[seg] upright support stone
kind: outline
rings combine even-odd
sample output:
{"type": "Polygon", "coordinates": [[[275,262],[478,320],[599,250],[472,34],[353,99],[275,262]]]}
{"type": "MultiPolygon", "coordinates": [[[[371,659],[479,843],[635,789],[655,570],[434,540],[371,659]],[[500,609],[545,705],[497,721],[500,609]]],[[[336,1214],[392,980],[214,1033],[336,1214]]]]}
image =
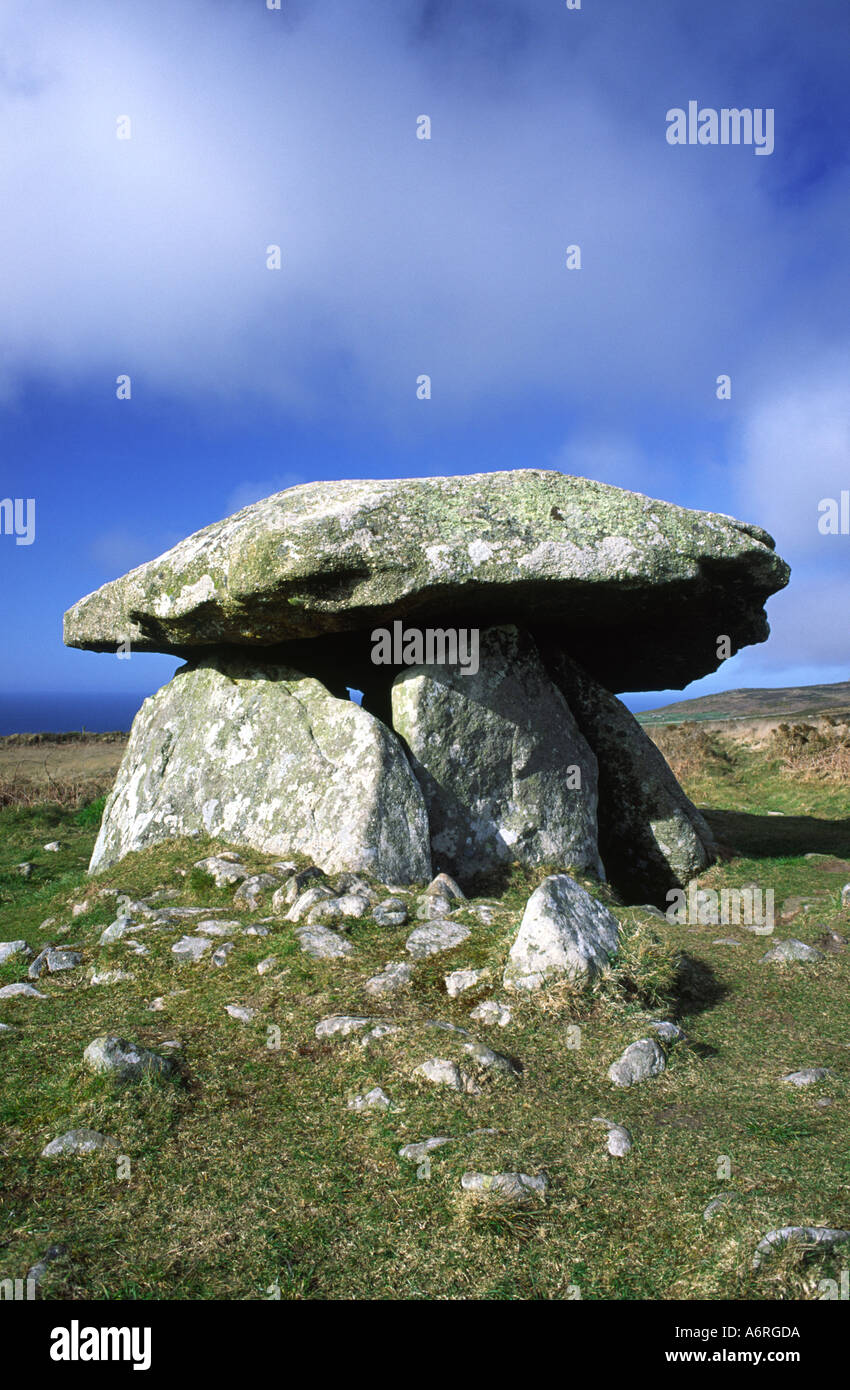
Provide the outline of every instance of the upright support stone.
{"type": "Polygon", "coordinates": [[[174,837],[204,835],[283,856],[301,852],[326,871],[365,871],[386,882],[426,882],[431,877],[427,814],[422,794],[396,735],[352,701],[336,699],[317,681],[288,668],[258,666],[248,659],[209,659],[180,669],[170,683],[145,702],[136,719],[94,850],[89,870],[99,870],[131,852],[174,837]]]}
{"type": "Polygon", "coordinates": [[[708,824],[680,786],[665,759],[621,700],[598,684],[560,650],[544,645],[542,651],[548,670],[571,707],[579,728],[597,757],[599,769],[598,830],[600,850],[609,880],[627,902],[652,902],[666,908],[668,890],[683,886],[716,858],[716,845],[708,824]]]}
{"type": "Polygon", "coordinates": [[[512,862],[602,872],[596,836],[597,764],[564,699],[546,673],[533,640],[514,626],[484,628],[480,635],[478,671],[473,675],[453,666],[431,665],[410,668],[395,679],[392,688],[393,725],[406,742],[428,807],[434,863],[469,884],[512,862]]]}

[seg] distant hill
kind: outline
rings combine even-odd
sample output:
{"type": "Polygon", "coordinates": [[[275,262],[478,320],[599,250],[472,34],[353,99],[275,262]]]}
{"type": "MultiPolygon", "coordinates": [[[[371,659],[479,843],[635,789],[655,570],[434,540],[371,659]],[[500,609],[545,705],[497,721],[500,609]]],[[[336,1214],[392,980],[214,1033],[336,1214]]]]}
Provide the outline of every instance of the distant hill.
{"type": "Polygon", "coordinates": [[[641,712],[635,716],[641,724],[664,724],[695,720],[725,720],[753,718],[773,718],[792,719],[812,717],[826,713],[847,713],[850,709],[850,681],[831,684],[796,687],[740,689],[678,702],[657,709],[641,712]]]}

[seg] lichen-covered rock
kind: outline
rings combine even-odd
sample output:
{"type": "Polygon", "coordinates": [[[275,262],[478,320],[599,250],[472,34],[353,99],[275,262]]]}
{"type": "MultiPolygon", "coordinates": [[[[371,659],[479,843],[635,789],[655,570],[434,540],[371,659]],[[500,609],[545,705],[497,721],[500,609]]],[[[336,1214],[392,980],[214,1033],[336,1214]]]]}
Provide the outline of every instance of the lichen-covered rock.
{"type": "Polygon", "coordinates": [[[0,964],[17,954],[27,956],[32,953],[25,940],[20,939],[6,942],[0,942],[0,964]]]}
{"type": "Polygon", "coordinates": [[[470,937],[470,929],[459,922],[437,920],[421,925],[412,931],[405,944],[405,950],[417,960],[452,949],[470,937]]]}
{"type": "Polygon", "coordinates": [[[425,882],[430,876],[427,817],[421,792],[394,733],[353,702],[336,699],[318,682],[288,668],[255,666],[249,659],[209,660],[179,670],[171,682],[144,703],[136,719],[92,856],[90,871],[101,869],[130,852],[175,836],[209,835],[274,854],[302,853],[327,870],[365,871],[387,881],[425,882]]]}
{"type": "Polygon", "coordinates": [[[761,957],[761,962],[775,962],[783,964],[798,961],[812,963],[821,961],[825,959],[824,953],[817,949],[797,939],[791,938],[778,942],[761,957]]]}
{"type": "MultiPolygon", "coordinates": [[[[339,673],[339,644],[322,643],[329,634],[356,633],[351,652],[369,676],[368,630],[402,615],[422,626],[494,621],[536,621],[570,632],[570,651],[598,680],[618,690],[657,689],[659,641],[663,639],[665,680],[680,686],[719,667],[716,633],[729,633],[733,649],[766,639],[768,628],[762,604],[787,582],[788,572],[765,531],[724,516],[689,510],[611,486],[546,470],[524,470],[397,480],[336,480],[307,483],[267,498],[185,539],[165,554],[83,598],[64,617],[67,645],[109,651],[128,639],[135,649],[189,654],[203,648],[300,642],[302,650],[284,658],[302,670],[307,647],[321,678],[320,660],[339,673]]],[[[365,689],[352,665],[348,683],[365,689]]]]}
{"type": "Polygon", "coordinates": [[[29,979],[37,979],[46,971],[50,973],[59,973],[77,968],[82,960],[81,954],[73,950],[63,950],[48,946],[39,953],[30,964],[28,970],[29,979]]]}
{"type": "Polygon", "coordinates": [[[520,1204],[532,1197],[545,1197],[549,1186],[548,1178],[545,1174],[529,1175],[517,1172],[505,1172],[494,1174],[487,1174],[479,1172],[467,1172],[462,1175],[461,1186],[464,1191],[511,1205],[520,1204]]]}
{"type": "Polygon", "coordinates": [[[96,1072],[108,1072],[123,1080],[137,1080],[147,1073],[158,1074],[169,1074],[174,1068],[173,1061],[128,1040],[112,1035],[103,1035],[93,1040],[85,1049],[83,1057],[90,1069],[96,1072]]]}
{"type": "Polygon", "coordinates": [[[68,1131],[48,1143],[42,1151],[41,1157],[86,1156],[105,1148],[118,1148],[115,1140],[97,1131],[83,1128],[68,1131]]]}
{"type": "Polygon", "coordinates": [[[660,1073],[666,1069],[666,1054],[655,1039],[642,1039],[628,1046],[619,1058],[608,1068],[608,1075],[613,1084],[621,1088],[627,1088],[660,1073]]]}
{"type": "Polygon", "coordinates": [[[396,993],[408,987],[412,978],[414,968],[410,963],[402,962],[388,962],[380,973],[367,979],[364,986],[366,992],[376,997],[380,997],[396,993]]]}
{"type": "Polygon", "coordinates": [[[850,1230],[839,1228],[804,1226],[787,1226],[769,1231],[758,1244],[752,1263],[754,1269],[759,1268],[765,1256],[790,1243],[803,1247],[831,1249],[838,1245],[842,1245],[850,1241],[850,1230]]]}
{"type": "MultiPolygon", "coordinates": [[[[485,628],[479,636],[479,669],[473,675],[456,666],[415,666],[397,676],[392,685],[392,724],[405,740],[428,807],[433,856],[466,883],[498,867],[517,862],[530,866],[547,864],[602,874],[596,835],[597,793],[597,760],[579,731],[565,699],[545,671],[532,638],[514,626],[485,628]]],[[[443,894],[449,910],[455,905],[447,888],[443,894]]]]}
{"type": "Polygon", "coordinates": [[[302,950],[314,959],[339,959],[351,954],[354,949],[352,943],[338,933],[320,925],[313,925],[297,930],[296,935],[302,950]]]}
{"type": "Polygon", "coordinates": [[[248,871],[241,861],[235,860],[229,856],[219,855],[205,858],[195,863],[194,868],[211,877],[218,888],[235,885],[248,877],[248,871]]]}
{"type": "Polygon", "coordinates": [[[609,910],[566,874],[557,874],[545,878],[528,900],[518,934],[511,948],[504,976],[504,984],[511,989],[536,989],[562,974],[574,978],[592,975],[607,964],[619,946],[619,923],[609,910]]]}
{"type": "Polygon", "coordinates": [[[606,875],[628,903],[651,901],[666,907],[668,890],[683,886],[710,865],[716,855],[716,845],[708,824],[683,791],[661,753],[622,702],[586,674],[551,642],[541,650],[550,675],[562,692],[584,738],[594,752],[598,765],[598,843],[606,875]]]}

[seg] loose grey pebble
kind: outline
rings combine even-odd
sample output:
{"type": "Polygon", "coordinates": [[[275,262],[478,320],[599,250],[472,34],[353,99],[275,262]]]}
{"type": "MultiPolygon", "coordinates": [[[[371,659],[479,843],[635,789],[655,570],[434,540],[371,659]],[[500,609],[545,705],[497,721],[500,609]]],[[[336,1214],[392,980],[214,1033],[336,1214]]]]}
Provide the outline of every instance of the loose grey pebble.
{"type": "Polygon", "coordinates": [[[206,937],[184,936],[171,947],[171,951],[181,963],[193,963],[199,961],[213,946],[212,940],[206,937]]]}
{"type": "Polygon", "coordinates": [[[489,1025],[495,1025],[501,1027],[507,1026],[511,1021],[512,1016],[511,1011],[508,1007],[495,1000],[490,999],[481,1002],[472,1010],[470,1016],[474,1020],[489,1025]]]}
{"type": "Polygon", "coordinates": [[[444,921],[433,921],[414,929],[406,941],[406,951],[416,959],[423,959],[435,954],[452,949],[467,939],[470,934],[469,928],[456,922],[444,921]]]}
{"type": "Polygon", "coordinates": [[[505,1172],[494,1174],[488,1174],[477,1172],[466,1172],[461,1179],[461,1187],[465,1191],[511,1204],[516,1204],[533,1197],[545,1197],[549,1186],[548,1177],[544,1174],[533,1176],[517,1172],[505,1172]]]}
{"type": "Polygon", "coordinates": [[[720,1194],[710,1200],[703,1212],[703,1221],[709,1221],[724,1207],[730,1203],[740,1199],[741,1194],[735,1191],[731,1190],[730,1191],[720,1194]]]}
{"type": "Polygon", "coordinates": [[[7,942],[0,942],[0,964],[17,954],[28,956],[33,954],[25,941],[21,939],[7,942]]]}
{"type": "Polygon", "coordinates": [[[659,1044],[653,1039],[642,1039],[626,1048],[621,1057],[608,1068],[609,1079],[618,1087],[629,1087],[664,1071],[666,1067],[666,1058],[659,1044]]]}
{"type": "Polygon", "coordinates": [[[42,1151],[41,1156],[49,1158],[68,1155],[79,1156],[88,1155],[104,1148],[117,1148],[116,1141],[97,1131],[83,1128],[71,1130],[50,1141],[42,1151]]]}
{"type": "Polygon", "coordinates": [[[795,961],[810,962],[818,962],[824,959],[824,953],[796,939],[791,938],[777,943],[761,957],[762,962],[773,962],[786,963],[795,961]]]}
{"type": "Polygon", "coordinates": [[[448,1143],[455,1142],[451,1137],[443,1136],[437,1136],[425,1140],[407,1144],[398,1150],[399,1156],[408,1161],[419,1163],[426,1159],[430,1153],[448,1143]]]}
{"type": "Polygon", "coordinates": [[[364,986],[367,993],[377,997],[393,994],[407,987],[411,980],[414,968],[410,963],[402,962],[388,962],[380,973],[367,979],[364,986]]]}
{"type": "Polygon", "coordinates": [[[354,949],[352,943],[338,933],[326,927],[318,925],[302,928],[296,933],[301,949],[307,954],[316,959],[332,959],[344,957],[352,953],[354,949]]]}
{"type": "Polygon", "coordinates": [[[366,1093],[355,1097],[347,1102],[347,1108],[354,1111],[362,1111],[368,1109],[388,1109],[392,1103],[381,1087],[376,1087],[366,1093]]]}
{"type": "Polygon", "coordinates": [[[805,1086],[817,1083],[835,1074],[830,1068],[809,1068],[789,1073],[782,1077],[783,1082],[797,1086],[805,1086]]]}
{"type": "Polygon", "coordinates": [[[456,997],[465,991],[474,987],[487,974],[483,969],[458,969],[443,976],[447,994],[451,997],[456,997]]]}
{"type": "Polygon", "coordinates": [[[602,1117],[593,1117],[592,1123],[603,1124],[608,1130],[607,1146],[609,1154],[618,1157],[626,1156],[631,1150],[633,1142],[630,1131],[625,1127],[602,1117]]]}
{"type": "Polygon", "coordinates": [[[16,982],[0,988],[0,999],[21,996],[32,997],[42,999],[48,997],[41,993],[28,983],[20,982],[16,982]]]}
{"type": "Polygon", "coordinates": [[[84,1050],[83,1059],[94,1072],[111,1072],[121,1079],[136,1080],[146,1073],[165,1074],[173,1069],[173,1062],[160,1056],[154,1052],[130,1041],[113,1035],[103,1035],[94,1039],[84,1050]]]}
{"type": "Polygon", "coordinates": [[[374,1018],[348,1015],[331,1015],[321,1020],[315,1027],[315,1036],[319,1038],[334,1037],[346,1037],[367,1028],[376,1022],[374,1018]]]}
{"type": "Polygon", "coordinates": [[[758,1244],[752,1263],[753,1270],[759,1268],[765,1256],[777,1248],[789,1243],[815,1247],[819,1246],[830,1249],[837,1245],[850,1241],[850,1230],[824,1227],[800,1226],[787,1226],[772,1230],[766,1234],[758,1244]]]}
{"type": "Polygon", "coordinates": [[[225,1005],[225,1010],[233,1018],[239,1021],[246,1022],[250,1022],[256,1015],[256,1010],[247,1006],[232,1004],[225,1005]]]}

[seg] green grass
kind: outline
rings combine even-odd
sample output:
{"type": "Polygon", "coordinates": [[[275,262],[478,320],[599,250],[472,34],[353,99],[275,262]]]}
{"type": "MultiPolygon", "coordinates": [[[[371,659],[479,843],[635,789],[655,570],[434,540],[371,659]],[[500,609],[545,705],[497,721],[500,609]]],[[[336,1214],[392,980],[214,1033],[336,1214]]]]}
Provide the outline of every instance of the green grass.
{"type": "MultiPolygon", "coordinates": [[[[492,926],[474,925],[468,942],[417,967],[411,992],[387,1003],[370,1000],[362,984],[387,961],[403,959],[407,929],[354,924],[355,955],[334,963],[310,960],[281,920],[266,938],[239,936],[227,967],[177,966],[169,949],[181,929],[140,931],[150,956],[96,942],[116,912],[107,887],[137,895],[176,886],[182,903],[223,907],[246,924],[252,919],[191,866],[212,846],[181,841],[131,857],[91,882],[84,874],[100,811],[41,807],[0,811],[0,938],[79,945],[84,969],[39,984],[48,998],[0,1000],[0,1019],[18,1030],[0,1035],[1,1278],[21,1277],[52,1242],[67,1245],[68,1255],[50,1266],[42,1293],[58,1299],[237,1299],[455,1299],[609,1299],[816,1299],[819,1278],[838,1277],[850,1254],[776,1254],[754,1273],[751,1254],[765,1231],[788,1223],[850,1227],[847,1138],[850,1061],[850,949],[814,967],[761,964],[768,940],[738,929],[736,949],[712,944],[731,928],[667,926],[636,908],[618,910],[625,925],[622,955],[590,992],[563,983],[531,998],[513,998],[498,987],[505,956],[537,874],[515,874],[492,926]],[[480,1096],[459,1095],[410,1080],[411,1068],[429,1056],[461,1057],[450,1034],[420,1027],[428,1018],[457,1023],[524,1064],[521,1078],[485,1078],[480,1096]],[[178,1076],[124,1087],[88,1073],[81,1062],[84,1046],[106,1031],[155,1047],[180,1040],[178,1076]],[[660,1015],[681,1020],[692,1046],[673,1051],[666,1073],[626,1092],[609,1085],[606,1067],[660,1015]],[[550,1175],[549,1199],[515,1211],[473,1202],[459,1188],[463,1171],[513,1169],[550,1175]],[[409,1025],[372,1046],[315,1039],[315,1023],[334,1012],[364,1013],[409,1025]],[[114,1135],[121,1154],[52,1161],[38,1157],[44,1144],[67,1128],[86,1126],[114,1135]],[[427,1180],[396,1152],[407,1141],[495,1129],[435,1151],[427,1180]],[[467,964],[491,969],[494,983],[453,1001],[444,994],[442,975],[467,964]],[[505,1030],[470,1025],[469,1009],[489,993],[512,1004],[513,1020],[505,1030]],[[623,1161],[608,1157],[599,1114],[630,1127],[635,1149],[623,1161]],[[398,1107],[388,1114],[349,1113],[346,1098],[381,1085],[398,1107]],[[804,1091],[781,1084],[782,1074],[806,1066],[832,1066],[837,1076],[804,1091]],[[134,981],[98,987],[86,984],[93,967],[132,970],[134,981]],[[710,1198],[730,1188],[741,1195],[706,1223],[701,1215],[710,1198]],[[247,1026],[224,1013],[230,1001],[258,1009],[247,1026]],[[277,969],[258,977],[255,964],[274,953],[277,969]],[[23,859],[36,866],[27,880],[14,868],[23,859]],[[148,1001],[162,994],[168,1008],[150,1013],[148,1001]],[[40,848],[57,838],[60,854],[40,848]]],[[[755,763],[702,772],[690,792],[711,805],[735,856],[702,876],[705,886],[758,884],[809,904],[775,934],[817,943],[827,926],[849,931],[839,894],[850,872],[804,854],[850,855],[847,793],[832,787],[801,788],[755,763]]],[[[24,977],[14,960],[0,966],[0,984],[24,977]]]]}

